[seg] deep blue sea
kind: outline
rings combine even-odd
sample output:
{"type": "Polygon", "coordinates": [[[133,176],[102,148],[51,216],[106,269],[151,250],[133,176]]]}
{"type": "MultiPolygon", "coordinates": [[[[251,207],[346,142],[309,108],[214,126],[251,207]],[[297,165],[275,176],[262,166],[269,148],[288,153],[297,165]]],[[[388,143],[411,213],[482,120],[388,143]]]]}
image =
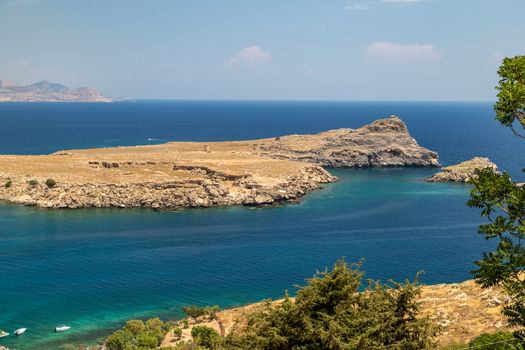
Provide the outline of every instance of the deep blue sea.
{"type": "MultiPolygon", "coordinates": [[[[349,262],[365,258],[363,268],[371,278],[404,280],[414,278],[418,271],[426,271],[420,280],[425,283],[458,282],[469,278],[473,263],[490,245],[475,232],[481,221],[478,210],[465,207],[469,189],[465,184],[427,184],[420,179],[435,173],[435,169],[336,169],[330,171],[342,180],[305,196],[301,203],[262,209],[239,207],[187,210],[176,212],[157,212],[145,209],[46,210],[0,203],[0,328],[10,332],[21,327],[30,328],[24,336],[0,339],[0,344],[19,350],[65,348],[70,344],[90,343],[105,336],[128,319],[158,316],[167,319],[181,317],[181,306],[189,304],[231,306],[282,296],[285,290],[294,291],[294,286],[344,256],[349,262]],[[63,322],[73,327],[69,333],[55,334],[52,329],[63,322]]],[[[525,144],[494,120],[491,103],[326,102],[273,102],[139,101],[113,104],[0,104],[0,154],[42,154],[64,149],[160,143],[170,141],[200,141],[250,139],[296,133],[314,133],[333,128],[361,126],[379,118],[395,114],[402,118],[421,145],[439,152],[442,164],[447,165],[477,156],[487,156],[518,179],[523,179],[525,144]]]]}

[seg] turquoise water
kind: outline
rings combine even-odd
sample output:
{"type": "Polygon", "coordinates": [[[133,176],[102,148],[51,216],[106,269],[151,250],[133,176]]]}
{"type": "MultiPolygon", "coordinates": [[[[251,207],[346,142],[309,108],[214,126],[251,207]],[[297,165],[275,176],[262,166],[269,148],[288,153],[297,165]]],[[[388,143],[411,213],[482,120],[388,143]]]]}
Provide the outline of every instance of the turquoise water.
{"type": "MultiPolygon", "coordinates": [[[[56,349],[68,344],[88,343],[105,336],[128,319],[158,316],[167,319],[179,317],[181,307],[188,304],[232,306],[281,296],[285,290],[294,291],[294,285],[304,283],[304,279],[343,256],[350,261],[366,258],[364,266],[368,277],[401,280],[414,277],[418,271],[424,270],[423,283],[457,282],[470,278],[469,271],[488,245],[475,231],[480,222],[478,210],[465,208],[469,187],[456,184],[428,184],[420,180],[434,173],[434,169],[332,169],[341,181],[307,195],[301,203],[262,209],[239,207],[189,210],[172,213],[138,209],[49,210],[0,204],[0,265],[2,272],[0,295],[0,329],[30,328],[24,336],[4,338],[0,343],[15,349],[56,349]],[[52,329],[61,322],[73,326],[70,333],[54,334],[52,329]]],[[[149,110],[153,118],[139,122],[134,113],[120,128],[121,114],[114,115],[116,110],[133,111],[133,105],[111,105],[101,121],[101,106],[41,105],[42,116],[35,105],[0,105],[0,122],[13,124],[13,131],[8,137],[0,127],[1,153],[34,153],[74,147],[70,134],[83,136],[81,146],[121,143],[146,143],[152,134],[169,138],[167,126],[171,117],[175,129],[189,139],[201,129],[212,139],[235,138],[245,126],[250,135],[284,134],[296,124],[298,129],[314,128],[317,119],[317,131],[337,126],[356,126],[371,115],[385,109],[397,109],[409,116],[405,119],[420,143],[439,152],[446,161],[485,154],[484,149],[499,155],[497,160],[517,175],[523,150],[509,141],[514,148],[510,151],[504,141],[513,139],[491,121],[489,104],[432,104],[304,105],[305,123],[297,123],[299,107],[295,104],[233,104],[227,108],[221,104],[216,108],[163,102],[138,104],[138,110],[149,110]],[[60,120],[69,126],[59,130],[64,137],[52,137],[60,120]],[[227,128],[234,121],[240,122],[239,130],[227,128]],[[254,111],[246,120],[240,117],[250,108],[254,111]],[[260,109],[270,116],[266,127],[260,109]],[[195,113],[195,117],[184,119],[185,110],[195,113]],[[469,147],[457,147],[461,136],[469,147]],[[91,112],[96,117],[97,123],[87,120],[91,112]],[[151,125],[140,132],[142,123],[151,125]],[[471,130],[479,130],[480,140],[471,130]],[[425,131],[424,123],[434,125],[425,131]],[[456,119],[455,125],[444,123],[456,119]],[[205,116],[208,109],[216,112],[205,116]],[[163,111],[161,118],[154,111],[163,111]]]]}

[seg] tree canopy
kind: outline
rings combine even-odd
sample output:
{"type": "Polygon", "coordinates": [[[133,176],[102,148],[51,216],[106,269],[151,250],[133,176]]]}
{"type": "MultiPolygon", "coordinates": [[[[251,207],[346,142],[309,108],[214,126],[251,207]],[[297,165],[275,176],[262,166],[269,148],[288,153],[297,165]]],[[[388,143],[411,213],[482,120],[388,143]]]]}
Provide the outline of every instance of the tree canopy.
{"type": "Polygon", "coordinates": [[[419,305],[416,301],[419,291],[418,285],[408,282],[401,284],[393,282],[387,285],[370,279],[365,286],[362,285],[363,273],[359,270],[360,264],[349,265],[343,260],[339,260],[331,271],[327,270],[318,273],[308,281],[307,285],[300,288],[294,301],[288,295],[278,306],[268,301],[262,309],[251,316],[248,323],[241,336],[230,335],[225,341],[225,349],[251,349],[278,350],[295,349],[300,350],[379,349],[425,349],[433,346],[432,338],[437,330],[428,319],[419,315],[419,305]]]}
{"type": "MultiPolygon", "coordinates": [[[[525,343],[525,246],[523,245],[525,237],[525,186],[514,182],[508,173],[498,174],[486,168],[479,173],[477,179],[471,180],[473,187],[470,198],[467,204],[472,207],[480,208],[482,217],[487,218],[488,222],[479,226],[479,233],[489,240],[497,240],[497,247],[492,251],[483,254],[483,258],[475,262],[478,268],[472,272],[477,281],[485,287],[501,284],[511,299],[510,303],[503,308],[503,314],[508,318],[510,325],[518,327],[515,335],[525,343]]],[[[505,58],[498,72],[501,78],[497,87],[498,93],[498,100],[494,106],[496,118],[501,124],[510,128],[515,135],[524,137],[525,123],[525,56],[517,56],[513,58],[505,58]]]]}

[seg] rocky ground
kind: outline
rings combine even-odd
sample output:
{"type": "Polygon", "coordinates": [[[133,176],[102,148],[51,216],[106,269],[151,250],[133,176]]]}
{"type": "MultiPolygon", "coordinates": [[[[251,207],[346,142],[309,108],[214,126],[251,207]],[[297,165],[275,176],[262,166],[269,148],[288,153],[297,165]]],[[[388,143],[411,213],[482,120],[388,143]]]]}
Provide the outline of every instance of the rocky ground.
{"type": "Polygon", "coordinates": [[[267,205],[296,200],[308,192],[319,188],[323,185],[337,180],[321,166],[353,167],[392,166],[438,166],[437,154],[422,147],[411,137],[404,123],[395,116],[375,122],[360,129],[337,129],[314,135],[296,135],[249,141],[199,143],[193,142],[176,142],[159,145],[61,151],[50,155],[34,156],[22,156],[6,155],[0,156],[0,199],[13,203],[53,208],[117,207],[146,207],[169,210],[190,207],[202,207],[232,205],[267,205]]]}
{"type": "Polygon", "coordinates": [[[492,163],[488,158],[476,157],[475,158],[462,162],[458,164],[442,168],[442,171],[433,175],[432,177],[425,179],[425,181],[430,182],[456,182],[467,183],[471,179],[477,177],[476,172],[485,168],[489,168],[495,171],[498,171],[496,164],[492,163]]]}
{"type": "MultiPolygon", "coordinates": [[[[435,323],[441,325],[441,330],[437,339],[440,346],[461,343],[465,344],[481,334],[502,331],[509,331],[501,314],[501,307],[509,301],[500,288],[483,289],[472,280],[456,284],[446,284],[423,286],[420,301],[423,315],[429,316],[435,323]]],[[[249,314],[257,310],[261,303],[257,303],[237,308],[230,309],[219,312],[216,320],[202,320],[199,324],[214,328],[223,336],[241,328],[246,321],[249,314]]],[[[190,323],[189,328],[183,330],[183,335],[181,339],[176,338],[172,331],[167,334],[161,346],[168,346],[181,341],[191,340],[191,329],[196,323],[190,323]]]]}

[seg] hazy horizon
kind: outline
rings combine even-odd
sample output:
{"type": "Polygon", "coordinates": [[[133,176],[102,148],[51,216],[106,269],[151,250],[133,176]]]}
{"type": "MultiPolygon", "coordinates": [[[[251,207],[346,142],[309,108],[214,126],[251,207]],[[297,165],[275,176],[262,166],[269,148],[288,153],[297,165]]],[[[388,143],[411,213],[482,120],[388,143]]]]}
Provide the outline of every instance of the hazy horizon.
{"type": "Polygon", "coordinates": [[[498,67],[503,57],[522,53],[525,30],[520,17],[525,9],[525,2],[518,0],[500,2],[492,0],[348,0],[260,1],[246,2],[235,0],[222,2],[204,1],[197,3],[182,1],[99,1],[85,2],[58,0],[0,0],[0,79],[13,80],[24,86],[44,79],[73,87],[90,86],[110,96],[141,100],[338,101],[442,101],[489,102],[495,99],[498,67]]]}

